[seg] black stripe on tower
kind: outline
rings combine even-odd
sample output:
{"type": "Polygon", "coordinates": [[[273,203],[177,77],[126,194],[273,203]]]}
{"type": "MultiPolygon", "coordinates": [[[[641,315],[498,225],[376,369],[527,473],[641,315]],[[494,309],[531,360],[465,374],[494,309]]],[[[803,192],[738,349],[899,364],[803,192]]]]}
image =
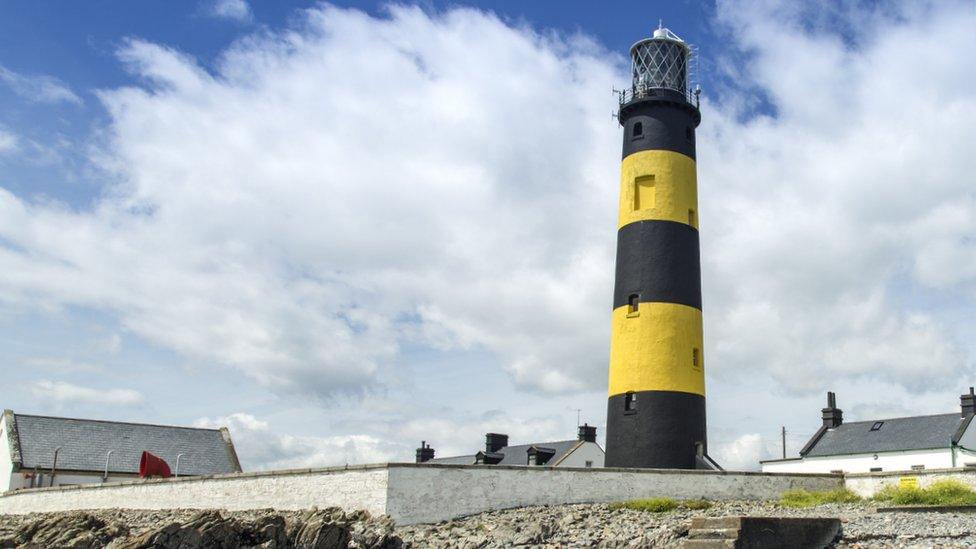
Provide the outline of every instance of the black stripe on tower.
{"type": "Polygon", "coordinates": [[[668,150],[683,154],[696,159],[695,131],[701,120],[700,112],[680,95],[669,90],[656,90],[659,95],[632,102],[622,107],[618,116],[624,128],[623,158],[641,150],[668,150]]]}
{"type": "MultiPolygon", "coordinates": [[[[671,391],[640,391],[633,394],[632,410],[628,410],[625,401],[627,394],[614,395],[609,398],[608,405],[606,451],[605,467],[643,467],[689,469],[696,469],[697,443],[706,441],[705,396],[688,393],[671,391]]],[[[708,451],[703,446],[702,452],[708,451]]]]}
{"type": "Polygon", "coordinates": [[[699,239],[699,231],[687,224],[662,220],[644,220],[625,225],[618,230],[616,268],[613,309],[628,304],[631,295],[637,294],[640,302],[663,302],[681,304],[701,309],[701,285],[699,239]]]}

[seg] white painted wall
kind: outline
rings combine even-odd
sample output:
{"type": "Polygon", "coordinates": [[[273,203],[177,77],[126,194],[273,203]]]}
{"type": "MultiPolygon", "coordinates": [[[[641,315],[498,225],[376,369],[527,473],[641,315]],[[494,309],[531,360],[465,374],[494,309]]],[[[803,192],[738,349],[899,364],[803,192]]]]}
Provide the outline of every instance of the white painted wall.
{"type": "Polygon", "coordinates": [[[387,505],[388,514],[400,524],[436,522],[491,510],[517,507],[577,503],[609,502],[661,496],[679,499],[778,499],[783,492],[790,489],[826,490],[843,486],[843,478],[835,475],[777,475],[758,473],[703,471],[603,468],[573,469],[541,467],[465,466],[426,464],[391,464],[387,505]]]}
{"type": "Polygon", "coordinates": [[[926,487],[937,481],[949,479],[961,482],[976,490],[976,470],[966,469],[915,471],[896,473],[863,473],[847,475],[845,479],[845,486],[852,491],[865,498],[871,497],[886,486],[899,484],[900,480],[905,477],[912,477],[916,479],[920,487],[926,487]]]}
{"type": "Polygon", "coordinates": [[[605,452],[597,443],[585,442],[577,448],[560,462],[556,467],[570,467],[585,468],[587,460],[592,462],[591,467],[598,468],[604,467],[605,452]]]}
{"type": "Polygon", "coordinates": [[[387,471],[384,466],[363,466],[356,468],[342,468],[233,474],[207,477],[190,477],[161,480],[137,481],[22,490],[0,494],[0,514],[18,514],[79,509],[101,509],[122,508],[158,510],[174,508],[239,510],[269,508],[292,510],[337,506],[349,510],[364,509],[373,514],[386,513],[387,471]]]}
{"type": "Polygon", "coordinates": [[[878,466],[884,471],[910,471],[914,465],[923,465],[925,469],[943,469],[953,467],[952,452],[948,447],[944,449],[906,452],[880,452],[876,454],[860,454],[844,456],[816,457],[806,457],[790,460],[774,460],[761,462],[762,472],[794,473],[829,473],[835,470],[841,470],[847,473],[865,473],[878,466]]]}
{"type": "Polygon", "coordinates": [[[14,481],[13,465],[10,450],[10,445],[6,428],[5,422],[0,414],[0,490],[7,491],[15,488],[14,481]]]}

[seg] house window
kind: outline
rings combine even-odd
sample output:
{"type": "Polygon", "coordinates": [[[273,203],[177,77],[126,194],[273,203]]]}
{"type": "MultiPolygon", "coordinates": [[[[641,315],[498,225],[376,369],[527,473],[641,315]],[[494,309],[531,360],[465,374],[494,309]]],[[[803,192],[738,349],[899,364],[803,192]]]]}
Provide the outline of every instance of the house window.
{"type": "Polygon", "coordinates": [[[585,461],[585,467],[588,468],[592,468],[593,464],[593,461],[589,460],[585,461]]]}
{"type": "Polygon", "coordinates": [[[630,392],[625,395],[625,412],[632,412],[636,411],[637,403],[636,393],[630,392]]]}
{"type": "Polygon", "coordinates": [[[699,349],[695,348],[692,351],[692,366],[697,369],[701,367],[700,353],[699,349]]]}
{"type": "Polygon", "coordinates": [[[831,474],[842,474],[845,472],[841,469],[835,469],[830,471],[831,474]]]}
{"type": "Polygon", "coordinates": [[[642,122],[636,122],[633,127],[632,136],[634,139],[641,138],[643,134],[642,122]]]}
{"type": "Polygon", "coordinates": [[[869,472],[881,472],[883,468],[879,467],[873,467],[875,468],[870,468],[869,472]]]}
{"type": "Polygon", "coordinates": [[[870,430],[871,431],[878,431],[882,427],[884,422],[882,421],[878,421],[873,424],[870,430]]]}
{"type": "Polygon", "coordinates": [[[654,175],[637,176],[634,181],[633,210],[635,211],[651,209],[655,207],[655,179],[654,175]]]}
{"type": "Polygon", "coordinates": [[[912,465],[911,468],[911,470],[924,470],[926,466],[922,465],[912,465]]]}
{"type": "Polygon", "coordinates": [[[628,299],[628,316],[635,316],[639,311],[639,294],[631,294],[628,299]]]}

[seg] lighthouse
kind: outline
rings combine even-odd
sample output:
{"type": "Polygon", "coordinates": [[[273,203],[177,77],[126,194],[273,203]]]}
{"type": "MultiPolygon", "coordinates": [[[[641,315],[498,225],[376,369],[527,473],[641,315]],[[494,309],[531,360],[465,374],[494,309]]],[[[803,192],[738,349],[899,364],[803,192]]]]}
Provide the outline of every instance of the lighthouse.
{"type": "Polygon", "coordinates": [[[630,88],[620,93],[618,119],[623,129],[615,282],[613,299],[606,448],[606,467],[718,468],[707,456],[703,339],[695,133],[701,118],[698,106],[698,92],[689,90],[689,68],[693,53],[690,46],[669,30],[661,27],[650,37],[631,46],[632,80],[630,88]]]}

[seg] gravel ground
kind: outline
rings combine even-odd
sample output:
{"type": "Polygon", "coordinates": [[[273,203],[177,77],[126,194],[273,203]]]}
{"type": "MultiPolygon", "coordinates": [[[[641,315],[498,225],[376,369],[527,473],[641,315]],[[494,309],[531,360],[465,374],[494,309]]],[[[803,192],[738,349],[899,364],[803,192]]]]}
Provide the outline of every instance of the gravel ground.
{"type": "Polygon", "coordinates": [[[806,509],[786,509],[769,502],[717,502],[708,510],[677,510],[665,513],[651,513],[624,509],[613,510],[607,505],[573,505],[516,509],[487,513],[436,525],[399,527],[395,530],[409,547],[430,546],[456,548],[480,547],[497,548],[525,545],[543,547],[678,547],[685,536],[691,517],[741,515],[799,517],[838,517],[842,519],[844,535],[837,548],[912,548],[935,547],[976,548],[976,514],[944,513],[875,513],[872,506],[855,504],[827,505],[806,509]]]}
{"type": "MultiPolygon", "coordinates": [[[[439,524],[392,527],[382,519],[356,518],[370,530],[388,537],[383,547],[396,546],[395,537],[402,539],[404,547],[497,548],[518,546],[540,548],[577,547],[678,547],[685,536],[691,517],[742,515],[798,517],[840,517],[843,523],[843,536],[836,548],[914,548],[933,547],[976,548],[976,514],[954,513],[876,513],[873,506],[856,504],[828,505],[806,509],[785,509],[768,502],[717,502],[708,510],[679,510],[663,513],[653,513],[624,509],[612,510],[609,505],[596,504],[525,508],[491,512],[439,524]]],[[[155,511],[106,510],[86,513],[0,516],[0,540],[12,538],[18,529],[40,520],[50,522],[66,516],[90,515],[128,530],[128,540],[167,524],[192,522],[201,512],[190,510],[155,511]]],[[[269,519],[269,514],[279,516],[289,524],[308,522],[309,514],[297,512],[273,512],[261,510],[221,514],[228,519],[251,523],[269,519]]],[[[105,546],[79,544],[74,547],[100,547],[105,546]]],[[[76,535],[73,539],[82,540],[92,538],[76,535]]]]}

